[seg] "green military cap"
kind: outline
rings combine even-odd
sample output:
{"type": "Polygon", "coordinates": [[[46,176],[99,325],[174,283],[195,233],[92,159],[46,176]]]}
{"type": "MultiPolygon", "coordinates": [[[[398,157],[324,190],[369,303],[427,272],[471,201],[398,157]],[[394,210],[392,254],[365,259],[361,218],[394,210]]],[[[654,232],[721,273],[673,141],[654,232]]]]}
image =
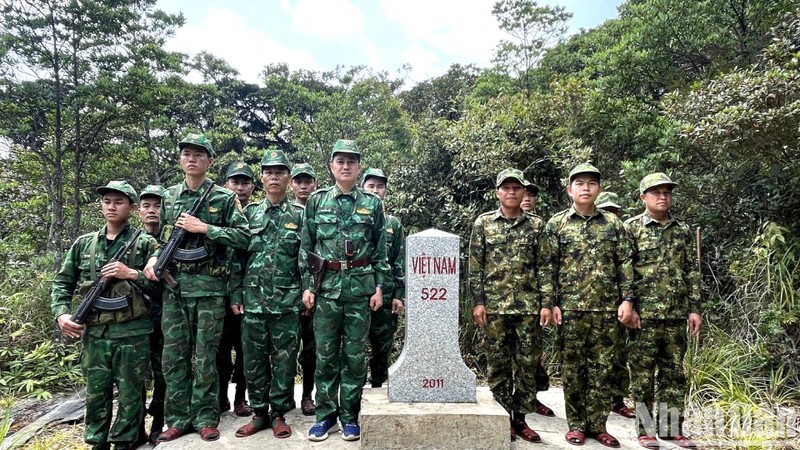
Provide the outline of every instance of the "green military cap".
{"type": "Polygon", "coordinates": [[[236,176],[243,176],[248,178],[252,181],[255,181],[255,176],[252,170],[249,165],[243,162],[234,162],[229,165],[226,175],[226,179],[236,176]]]}
{"type": "Polygon", "coordinates": [[[135,190],[127,181],[120,181],[109,181],[107,185],[99,187],[96,190],[98,194],[103,195],[110,192],[119,192],[123,194],[129,198],[131,202],[136,203],[138,196],[135,190]]]}
{"type": "Polygon", "coordinates": [[[189,145],[191,145],[205,149],[210,157],[215,157],[215,153],[212,145],[210,141],[203,134],[189,133],[177,144],[180,150],[189,145]]]}
{"type": "Polygon", "coordinates": [[[311,165],[307,163],[298,163],[293,166],[291,170],[290,178],[293,179],[298,176],[304,174],[316,179],[316,175],[311,165]]]}
{"type": "Polygon", "coordinates": [[[601,176],[601,173],[596,167],[591,164],[587,162],[588,163],[583,163],[579,164],[573,168],[569,175],[569,182],[571,182],[577,175],[581,174],[588,173],[596,175],[600,180],[601,176]]]}
{"type": "Polygon", "coordinates": [[[280,166],[284,166],[287,170],[291,170],[291,165],[286,155],[282,150],[273,149],[269,149],[265,151],[265,152],[263,157],[261,161],[261,167],[280,166]]]}
{"type": "Polygon", "coordinates": [[[361,153],[356,144],[354,140],[340,139],[335,142],[330,156],[332,160],[336,153],[352,154],[356,156],[360,160],[361,153]]]}
{"type": "Polygon", "coordinates": [[[525,179],[523,174],[520,170],[516,169],[504,169],[497,175],[496,180],[496,187],[499,187],[502,183],[508,179],[515,179],[520,182],[525,187],[528,183],[525,179]]]}
{"type": "Polygon", "coordinates": [[[364,173],[362,185],[366,182],[368,178],[378,178],[382,179],[385,184],[388,183],[388,178],[381,169],[375,168],[368,168],[364,173]]]}
{"type": "Polygon", "coordinates": [[[526,190],[532,194],[534,196],[538,196],[538,195],[540,188],[535,184],[531,182],[527,181],[526,180],[523,184],[526,190]]]}
{"type": "Polygon", "coordinates": [[[145,197],[155,197],[162,198],[164,195],[164,188],[160,185],[149,185],[144,188],[139,195],[139,200],[145,197]]]}
{"type": "Polygon", "coordinates": [[[665,173],[660,172],[656,172],[645,176],[641,181],[639,186],[640,194],[643,194],[649,189],[656,186],[667,185],[673,187],[673,188],[678,185],[677,183],[672,181],[665,173]]]}
{"type": "Polygon", "coordinates": [[[619,205],[619,198],[617,194],[612,192],[606,191],[602,191],[598,196],[595,202],[596,207],[601,209],[609,207],[620,209],[623,207],[619,205]]]}

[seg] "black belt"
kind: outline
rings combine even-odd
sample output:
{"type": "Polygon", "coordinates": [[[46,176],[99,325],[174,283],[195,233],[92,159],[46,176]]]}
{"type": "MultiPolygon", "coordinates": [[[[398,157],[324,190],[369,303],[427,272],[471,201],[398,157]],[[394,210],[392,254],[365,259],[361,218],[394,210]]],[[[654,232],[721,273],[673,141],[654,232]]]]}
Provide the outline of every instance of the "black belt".
{"type": "Polygon", "coordinates": [[[331,270],[337,271],[366,266],[370,264],[370,259],[360,259],[358,260],[352,260],[330,261],[325,261],[325,268],[331,270]]]}

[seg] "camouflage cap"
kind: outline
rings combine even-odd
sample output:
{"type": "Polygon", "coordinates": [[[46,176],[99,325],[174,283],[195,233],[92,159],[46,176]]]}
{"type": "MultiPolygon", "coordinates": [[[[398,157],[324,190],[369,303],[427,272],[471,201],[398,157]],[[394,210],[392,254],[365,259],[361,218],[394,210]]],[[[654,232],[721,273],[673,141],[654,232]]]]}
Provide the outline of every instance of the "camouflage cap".
{"type": "Polygon", "coordinates": [[[126,181],[119,180],[117,181],[109,181],[107,185],[99,187],[96,190],[98,194],[103,195],[110,192],[118,192],[123,194],[129,198],[131,202],[136,203],[138,196],[134,188],[126,181]]]}
{"type": "Polygon", "coordinates": [[[526,190],[526,191],[530,192],[533,196],[538,196],[540,189],[537,185],[531,182],[527,181],[526,180],[523,184],[526,190]]]}
{"type": "Polygon", "coordinates": [[[139,195],[139,200],[145,197],[155,197],[162,198],[164,195],[164,188],[160,185],[149,185],[144,188],[139,195]]]}
{"type": "Polygon", "coordinates": [[[300,163],[294,165],[291,170],[290,178],[293,179],[300,175],[307,175],[316,180],[316,175],[311,165],[307,163],[300,163]]]}
{"type": "Polygon", "coordinates": [[[388,178],[381,169],[375,168],[368,168],[365,172],[363,178],[362,185],[366,182],[368,178],[378,178],[382,179],[385,184],[388,183],[388,178]]]}
{"type": "Polygon", "coordinates": [[[252,181],[255,181],[255,175],[249,165],[244,162],[235,162],[230,164],[227,170],[226,179],[236,176],[243,176],[248,178],[252,181]]]}
{"type": "Polygon", "coordinates": [[[504,169],[497,175],[496,180],[496,187],[500,187],[503,182],[509,179],[515,179],[520,182],[525,187],[528,183],[525,179],[523,174],[520,170],[516,169],[504,169]]]}
{"type": "Polygon", "coordinates": [[[600,171],[594,166],[590,163],[586,162],[588,163],[583,163],[579,164],[573,168],[569,175],[569,182],[571,183],[574,178],[575,177],[580,174],[588,173],[596,175],[600,180],[601,176],[600,171]]]}
{"type": "Polygon", "coordinates": [[[287,170],[291,170],[291,165],[286,155],[282,150],[274,149],[269,149],[265,151],[265,152],[263,157],[261,161],[261,167],[280,166],[284,166],[287,170]]]}
{"type": "Polygon", "coordinates": [[[335,142],[330,156],[332,160],[336,153],[352,154],[356,156],[360,160],[361,153],[356,144],[354,140],[340,139],[335,142]]]}
{"type": "Polygon", "coordinates": [[[210,141],[203,134],[189,133],[178,143],[178,147],[181,151],[185,147],[190,145],[205,149],[210,157],[215,157],[215,153],[212,145],[210,141]]]}
{"type": "Polygon", "coordinates": [[[640,194],[643,194],[649,189],[656,186],[667,185],[674,187],[678,185],[677,183],[672,181],[665,173],[660,172],[656,172],[645,176],[641,181],[639,187],[640,194]]]}
{"type": "Polygon", "coordinates": [[[622,206],[618,204],[619,198],[617,194],[609,191],[602,191],[598,196],[595,202],[596,207],[602,209],[610,207],[613,208],[622,209],[622,206]]]}

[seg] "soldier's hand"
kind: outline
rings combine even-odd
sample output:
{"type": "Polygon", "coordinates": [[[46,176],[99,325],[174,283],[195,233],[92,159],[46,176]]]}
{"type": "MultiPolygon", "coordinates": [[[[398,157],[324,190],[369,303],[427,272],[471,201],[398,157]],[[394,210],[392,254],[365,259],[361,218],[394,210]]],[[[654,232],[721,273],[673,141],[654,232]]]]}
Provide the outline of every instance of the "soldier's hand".
{"type": "Polygon", "coordinates": [[[484,305],[480,304],[473,307],[473,319],[475,324],[480,327],[487,323],[487,315],[486,310],[484,305]]]}
{"type": "Polygon", "coordinates": [[[138,280],[138,271],[130,268],[122,262],[118,261],[104,265],[101,269],[101,276],[123,280],[125,279],[134,281],[138,280]]]}
{"type": "Polygon", "coordinates": [[[559,306],[554,306],[552,309],[552,314],[551,323],[558,324],[556,325],[561,325],[562,323],[562,312],[559,306]]]}
{"type": "Polygon", "coordinates": [[[242,304],[232,304],[231,307],[232,312],[236,315],[241,315],[244,313],[242,304]]]}
{"type": "Polygon", "coordinates": [[[302,301],[305,306],[307,310],[311,310],[314,306],[315,302],[315,295],[308,289],[303,292],[302,301]]]}
{"type": "Polygon", "coordinates": [[[641,319],[638,313],[634,309],[633,314],[633,316],[630,323],[629,328],[636,329],[641,329],[641,319]]]}
{"type": "Polygon", "coordinates": [[[544,327],[545,326],[547,326],[552,323],[551,315],[551,310],[548,308],[541,308],[539,313],[540,317],[540,325],[544,327]]]}
{"type": "Polygon", "coordinates": [[[702,324],[702,319],[700,315],[696,313],[690,313],[688,319],[689,329],[691,336],[697,336],[701,330],[702,324]]]}
{"type": "Polygon", "coordinates": [[[370,297],[370,308],[372,311],[376,311],[382,307],[383,300],[383,296],[381,288],[376,288],[376,292],[370,297]]]}
{"type": "Polygon", "coordinates": [[[83,326],[76,323],[71,320],[71,315],[67,313],[57,316],[57,323],[63,335],[69,338],[76,339],[80,337],[84,328],[83,326]]]}
{"type": "Polygon", "coordinates": [[[397,315],[401,315],[404,309],[404,302],[401,300],[397,299],[393,299],[392,304],[392,313],[397,315]]]}
{"type": "Polygon", "coordinates": [[[193,233],[202,234],[207,234],[208,230],[208,225],[203,222],[198,218],[194,216],[188,214],[184,212],[181,214],[176,222],[175,226],[182,228],[189,232],[193,233]]]}
{"type": "Polygon", "coordinates": [[[632,318],[633,311],[632,302],[628,301],[623,301],[618,308],[617,317],[620,322],[628,327],[632,318]]]}
{"type": "Polygon", "coordinates": [[[158,277],[154,274],[154,267],[157,261],[157,257],[151,257],[148,261],[145,267],[144,271],[145,277],[152,281],[159,281],[158,277]]]}

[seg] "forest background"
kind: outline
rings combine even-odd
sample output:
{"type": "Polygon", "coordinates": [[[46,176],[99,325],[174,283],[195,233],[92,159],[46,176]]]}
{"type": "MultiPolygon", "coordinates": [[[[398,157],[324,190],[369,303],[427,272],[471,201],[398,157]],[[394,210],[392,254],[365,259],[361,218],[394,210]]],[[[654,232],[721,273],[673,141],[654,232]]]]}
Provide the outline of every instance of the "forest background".
{"type": "MultiPolygon", "coordinates": [[[[619,6],[619,18],[565,37],[568,11],[525,0],[499,0],[492,13],[509,39],[498,43],[492,68],[453,64],[445,74],[409,87],[401,76],[364,67],[340,67],[331,71],[294,70],[282,63],[265,66],[260,84],[243,82],[235,68],[211,54],[187,55],[164,50],[164,41],[185,23],[182,15],[156,10],[154,0],[83,1],[0,1],[0,276],[0,394],[6,407],[25,397],[45,398],[81,383],[77,344],[53,339],[49,302],[50,281],[66,249],[77,236],[102,224],[95,188],[113,179],[126,179],[139,189],[149,183],[173,184],[180,179],[176,142],[187,132],[205,132],[218,151],[211,177],[221,184],[227,164],[242,159],[256,168],[265,148],[281,148],[293,162],[311,162],[323,186],[331,182],[325,162],[336,138],[355,138],[364,152],[363,166],[382,167],[390,177],[388,210],[401,219],[409,233],[434,227],[461,235],[464,251],[473,219],[496,206],[493,178],[501,168],[516,167],[541,188],[536,212],[546,218],[569,205],[564,189],[564,174],[577,162],[590,160],[603,171],[605,189],[619,193],[628,216],[639,212],[638,181],[647,173],[664,170],[678,182],[675,211],[701,230],[705,328],[686,358],[694,405],[731,411],[730,404],[774,418],[780,408],[800,404],[800,236],[800,17],[798,0],[630,0],[619,6]],[[189,82],[188,73],[200,74],[202,81],[189,82]]],[[[462,351],[478,374],[483,370],[477,346],[481,337],[471,325],[469,302],[462,294],[462,351]]],[[[738,425],[741,418],[730,412],[731,438],[771,439],[738,425]]],[[[552,375],[558,375],[558,357],[550,331],[547,358],[552,375]]]]}

